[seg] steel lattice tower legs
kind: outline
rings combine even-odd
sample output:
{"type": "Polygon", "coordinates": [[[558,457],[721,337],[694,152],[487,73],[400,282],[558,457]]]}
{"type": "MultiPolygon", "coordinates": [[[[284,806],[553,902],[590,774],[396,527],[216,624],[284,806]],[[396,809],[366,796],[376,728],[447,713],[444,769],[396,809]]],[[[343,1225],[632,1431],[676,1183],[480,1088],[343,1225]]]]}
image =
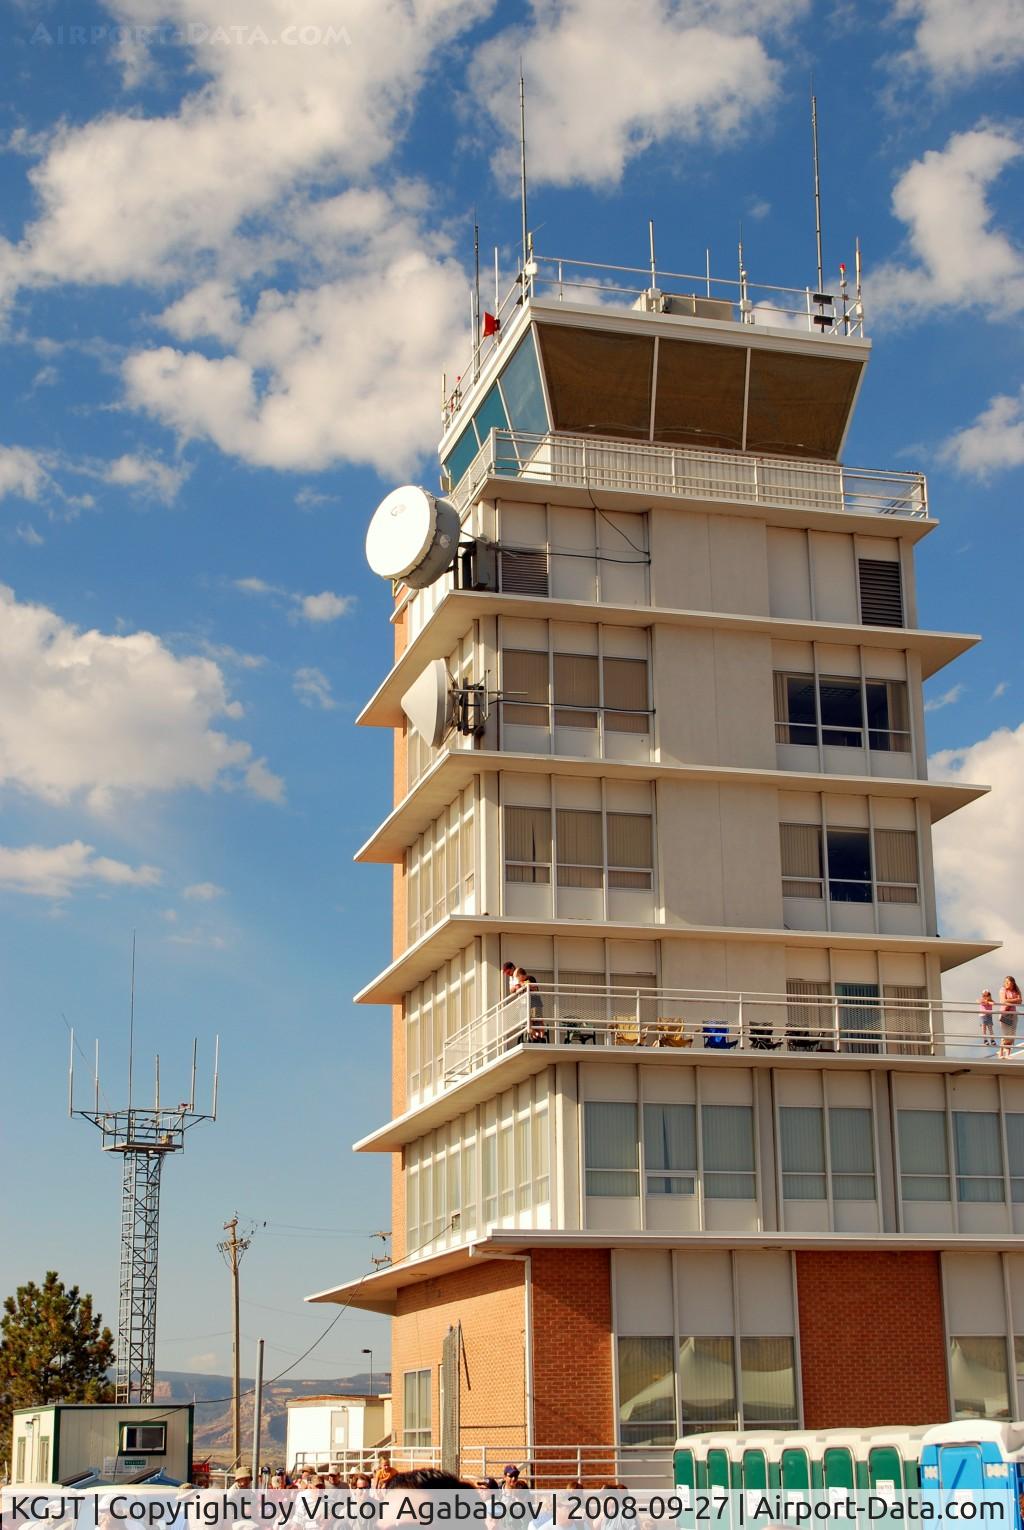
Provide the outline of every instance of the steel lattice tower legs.
{"type": "Polygon", "coordinates": [[[154,1393],[160,1181],[164,1152],[139,1150],[124,1152],[122,1198],[119,1319],[117,1345],[116,1402],[153,1402],[154,1393]]]}

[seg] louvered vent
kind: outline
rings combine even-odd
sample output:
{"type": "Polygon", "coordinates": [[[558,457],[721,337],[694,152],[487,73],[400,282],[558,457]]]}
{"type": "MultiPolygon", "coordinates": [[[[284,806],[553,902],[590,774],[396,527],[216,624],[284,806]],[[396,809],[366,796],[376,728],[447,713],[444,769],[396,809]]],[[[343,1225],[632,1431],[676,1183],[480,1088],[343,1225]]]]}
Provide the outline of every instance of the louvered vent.
{"type": "Polygon", "coordinates": [[[503,549],[501,553],[501,591],[537,596],[549,596],[548,554],[545,550],[534,551],[503,549]]]}
{"type": "Polygon", "coordinates": [[[893,561],[860,558],[858,562],[861,619],[864,624],[899,627],[904,625],[900,564],[893,561]]]}

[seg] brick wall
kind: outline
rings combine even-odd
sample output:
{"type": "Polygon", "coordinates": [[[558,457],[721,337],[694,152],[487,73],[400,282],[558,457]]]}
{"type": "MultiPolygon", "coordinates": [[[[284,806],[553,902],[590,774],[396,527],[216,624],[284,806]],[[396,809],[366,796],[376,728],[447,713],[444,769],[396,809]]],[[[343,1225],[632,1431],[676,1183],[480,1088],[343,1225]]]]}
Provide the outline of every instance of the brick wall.
{"type": "Polygon", "coordinates": [[[836,1427],[866,1428],[887,1424],[911,1425],[947,1421],[949,1415],[939,1254],[927,1252],[814,1252],[796,1254],[798,1305],[805,1422],[808,1429],[836,1427]]]}
{"type": "Polygon", "coordinates": [[[509,1450],[509,1459],[520,1459],[525,1435],[524,1324],[523,1265],[519,1262],[481,1260],[478,1265],[401,1290],[392,1329],[392,1370],[395,1458],[400,1461],[403,1424],[403,1372],[426,1368],[431,1369],[431,1416],[434,1444],[439,1442],[439,1376],[442,1342],[449,1327],[461,1321],[463,1328],[464,1357],[460,1397],[462,1441],[466,1451],[485,1444],[509,1450]]]}
{"type": "Polygon", "coordinates": [[[611,1260],[607,1249],[581,1250],[547,1250],[534,1253],[534,1342],[535,1428],[537,1445],[563,1445],[570,1442],[604,1444],[614,1440],[612,1365],[611,1260]]]}
{"type": "MultiPolygon", "coordinates": [[[[439,1417],[438,1372],[443,1338],[449,1326],[462,1322],[465,1360],[461,1381],[461,1428],[465,1470],[478,1470],[475,1450],[488,1446],[490,1470],[501,1466],[500,1455],[523,1462],[526,1433],[525,1408],[523,1266],[519,1262],[483,1261],[477,1266],[403,1290],[392,1329],[395,1438],[401,1442],[404,1371],[425,1368],[432,1371],[432,1424],[437,1444],[439,1417]]],[[[539,1447],[607,1443],[613,1439],[610,1256],[607,1250],[552,1250],[533,1253],[533,1342],[536,1442],[539,1447]]],[[[585,1473],[592,1481],[608,1477],[613,1462],[590,1458],[585,1473]]],[[[555,1475],[560,1479],[576,1473],[560,1464],[555,1475]]],[[[539,1449],[538,1464],[542,1468],[546,1451],[539,1449]]]]}

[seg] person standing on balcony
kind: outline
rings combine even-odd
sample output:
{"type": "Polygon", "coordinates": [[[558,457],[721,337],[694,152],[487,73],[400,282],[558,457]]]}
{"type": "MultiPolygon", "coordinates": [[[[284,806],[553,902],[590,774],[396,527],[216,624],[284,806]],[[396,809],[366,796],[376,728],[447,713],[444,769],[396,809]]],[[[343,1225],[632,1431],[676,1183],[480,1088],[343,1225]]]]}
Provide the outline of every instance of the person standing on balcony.
{"type": "Polygon", "coordinates": [[[998,1057],[1005,1058],[1012,1057],[1016,1033],[1019,1007],[1022,1001],[1022,995],[1014,977],[1007,975],[1000,991],[1000,1021],[1002,1037],[998,1057]]]}
{"type": "Polygon", "coordinates": [[[991,991],[985,988],[981,994],[979,1001],[979,1016],[983,1043],[988,1046],[995,1046],[993,1018],[994,1004],[991,991]]]}

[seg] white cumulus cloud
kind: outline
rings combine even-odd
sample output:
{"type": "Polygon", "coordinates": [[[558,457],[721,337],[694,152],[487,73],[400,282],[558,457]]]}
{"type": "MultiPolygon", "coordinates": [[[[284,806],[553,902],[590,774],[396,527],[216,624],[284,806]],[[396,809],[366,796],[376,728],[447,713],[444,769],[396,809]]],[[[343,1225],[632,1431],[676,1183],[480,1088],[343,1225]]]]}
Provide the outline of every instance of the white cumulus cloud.
{"type": "Polygon", "coordinates": [[[241,324],[231,352],[218,357],[165,345],[134,352],[123,364],[123,378],[128,402],[173,430],[181,440],[204,439],[247,463],[281,469],[320,470],[342,460],[371,466],[391,477],[412,467],[438,436],[437,384],[442,370],[468,354],[465,275],[457,263],[425,248],[422,230],[410,226],[405,249],[383,264],[377,258],[377,235],[358,257],[345,259],[349,274],[295,291],[264,290],[241,324]]]}
{"type": "Polygon", "coordinates": [[[330,679],[317,667],[303,667],[296,670],[293,679],[293,690],[300,701],[306,706],[326,710],[334,710],[338,705],[333,697],[330,679]]]}
{"type": "Polygon", "coordinates": [[[10,495],[33,501],[37,499],[49,476],[40,454],[23,447],[0,445],[0,499],[10,495]]]}
{"type": "Polygon", "coordinates": [[[912,48],[900,57],[899,63],[919,66],[947,84],[965,84],[984,74],[1009,69],[1024,59],[1024,0],[896,0],[892,13],[898,18],[915,22],[912,48]]]}
{"type": "Polygon", "coordinates": [[[965,938],[1003,941],[1005,950],[953,971],[947,979],[947,991],[959,997],[970,997],[985,986],[995,989],[1007,971],[1020,977],[1024,963],[1024,915],[1020,895],[1020,856],[1024,835],[1024,723],[1013,729],[1003,728],[964,748],[942,751],[931,758],[929,774],[937,779],[990,784],[990,794],[934,825],[934,857],[943,932],[965,938]]]}
{"type": "Polygon", "coordinates": [[[776,97],[779,69],[758,33],[798,18],[807,8],[803,0],[767,0],[742,7],[729,0],[698,0],[684,5],[672,0],[633,0],[626,8],[617,0],[533,0],[531,22],[499,33],[480,48],[471,73],[478,105],[496,119],[506,139],[495,166],[508,177],[517,163],[518,103],[515,62],[521,55],[527,94],[527,136],[530,174],[533,182],[611,184],[619,182],[629,161],[655,142],[729,139],[754,125],[776,97]]]}
{"type": "Polygon", "coordinates": [[[976,309],[998,318],[1024,309],[1024,251],[996,224],[988,193],[998,177],[1024,153],[1024,139],[1014,130],[984,126],[953,135],[942,150],[930,150],[904,172],[895,185],[891,202],[896,217],[906,225],[911,260],[890,262],[870,273],[865,285],[869,318],[878,312],[891,322],[934,314],[944,307],[976,309]]]}
{"type": "Polygon", "coordinates": [[[220,897],[224,894],[225,889],[217,884],[208,881],[187,886],[183,889],[183,897],[188,900],[206,902],[212,901],[220,897]]]}
{"type": "Polygon", "coordinates": [[[962,472],[984,480],[995,473],[1024,465],[1024,386],[1014,395],[996,395],[971,424],[954,433],[943,445],[940,456],[962,472]]]}
{"type": "Polygon", "coordinates": [[[98,854],[91,845],[75,841],[52,847],[33,845],[15,848],[0,845],[0,886],[21,894],[63,899],[82,884],[97,883],[112,886],[150,887],[159,884],[163,876],[158,867],[146,865],[136,867],[98,854]]]}
{"type": "Polygon", "coordinates": [[[95,809],[107,809],[116,795],[242,784],[257,796],[280,802],[284,785],[244,741],[229,737],[217,723],[238,716],[219,666],[207,657],[177,657],[156,635],[143,631],[121,636],[78,629],[42,605],[19,602],[11,589],[0,585],[0,782],[58,804],[81,796],[95,809]]]}
{"type": "Polygon", "coordinates": [[[311,594],[300,597],[300,609],[302,617],[313,623],[329,623],[350,612],[355,604],[355,596],[340,596],[330,591],[324,591],[318,594],[311,594]]]}
{"type": "Polygon", "coordinates": [[[101,474],[107,483],[135,490],[146,496],[150,496],[168,504],[173,502],[187,474],[187,469],[170,465],[155,457],[136,454],[125,454],[108,463],[101,474]]]}

